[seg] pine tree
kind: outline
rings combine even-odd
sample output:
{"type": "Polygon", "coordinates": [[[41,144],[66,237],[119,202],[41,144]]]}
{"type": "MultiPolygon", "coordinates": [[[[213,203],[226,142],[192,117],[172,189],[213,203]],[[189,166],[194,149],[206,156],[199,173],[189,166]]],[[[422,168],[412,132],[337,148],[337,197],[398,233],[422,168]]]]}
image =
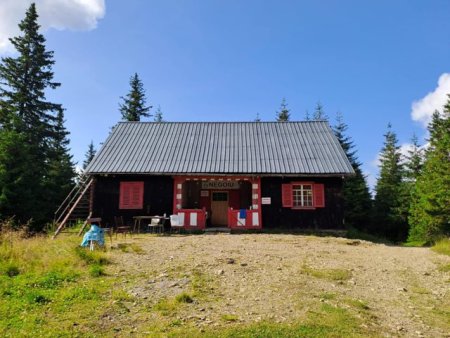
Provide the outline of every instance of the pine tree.
{"type": "Polygon", "coordinates": [[[83,165],[82,167],[84,171],[90,163],[94,157],[96,153],[96,149],[95,148],[92,139],[89,145],[88,144],[88,149],[85,154],[85,160],[83,161],[83,165]]]}
{"type": "Polygon", "coordinates": [[[122,120],[127,121],[140,121],[142,117],[148,117],[152,116],[148,113],[152,106],[146,106],[146,98],[145,91],[142,82],[136,72],[130,79],[130,91],[125,97],[121,97],[124,103],[119,103],[120,111],[122,115],[122,120]]]}
{"type": "Polygon", "coordinates": [[[417,136],[414,134],[411,139],[412,145],[411,149],[408,150],[408,154],[406,155],[405,170],[405,176],[408,181],[415,182],[420,174],[423,166],[424,157],[423,150],[420,145],[417,136]]]}
{"type": "Polygon", "coordinates": [[[318,101],[314,112],[313,115],[312,119],[315,120],[328,120],[328,116],[325,113],[322,104],[319,102],[318,101]]]}
{"type": "Polygon", "coordinates": [[[398,198],[398,202],[397,213],[401,215],[402,219],[407,220],[410,215],[410,207],[413,193],[416,181],[421,171],[423,163],[423,152],[419,144],[417,136],[414,134],[411,140],[412,144],[412,148],[408,150],[407,154],[404,158],[403,169],[404,169],[402,182],[399,189],[398,198]]]}
{"type": "Polygon", "coordinates": [[[375,215],[374,219],[375,223],[375,227],[374,231],[394,241],[404,240],[407,233],[407,222],[404,215],[400,213],[403,184],[403,167],[401,161],[401,154],[399,150],[398,141],[396,135],[391,129],[391,125],[389,123],[387,132],[385,135],[385,141],[380,156],[380,173],[376,184],[375,191],[374,209],[375,215]]]}
{"type": "Polygon", "coordinates": [[[39,206],[35,201],[36,195],[34,190],[35,182],[35,178],[29,169],[31,160],[28,141],[24,134],[13,130],[8,130],[2,127],[0,130],[0,219],[14,218],[15,224],[24,224],[34,217],[38,210],[39,206]]]}
{"type": "Polygon", "coordinates": [[[290,111],[287,107],[286,99],[284,98],[283,98],[281,103],[279,111],[276,112],[276,121],[279,122],[286,122],[290,120],[290,111]]]}
{"type": "Polygon", "coordinates": [[[305,114],[304,120],[306,121],[310,121],[311,119],[311,118],[310,114],[308,110],[307,111],[306,109],[305,114]]]}
{"type": "Polygon", "coordinates": [[[337,123],[334,127],[335,134],[347,156],[355,172],[354,176],[349,177],[344,180],[343,188],[344,206],[344,215],[346,223],[359,229],[367,231],[369,228],[372,203],[371,197],[367,183],[361,169],[361,164],[358,160],[356,153],[355,146],[351,138],[346,135],[348,127],[343,120],[342,114],[337,114],[337,123]]]}
{"type": "Polygon", "coordinates": [[[64,126],[64,115],[62,109],[57,115],[56,120],[54,137],[51,139],[48,160],[48,165],[47,174],[44,181],[44,188],[46,192],[44,200],[48,203],[45,209],[49,211],[46,217],[47,220],[51,218],[53,212],[57,209],[59,204],[63,201],[73,187],[74,183],[75,173],[73,159],[69,152],[69,142],[68,137],[69,133],[64,126]]]}
{"type": "Polygon", "coordinates": [[[411,226],[408,239],[411,241],[422,241],[431,243],[440,238],[450,236],[450,124],[450,96],[444,108],[442,116],[436,111],[433,115],[432,120],[428,127],[430,135],[429,143],[429,147],[426,152],[422,173],[418,176],[413,194],[409,219],[411,226]]]}
{"type": "Polygon", "coordinates": [[[0,87],[1,121],[5,127],[15,128],[19,131],[27,132],[31,144],[41,146],[46,143],[47,138],[51,135],[56,113],[62,110],[62,105],[45,101],[45,92],[48,88],[53,89],[59,87],[61,83],[53,82],[53,76],[52,67],[54,63],[53,56],[53,51],[45,51],[45,37],[38,32],[40,27],[37,22],[38,16],[34,2],[26,12],[26,17],[19,25],[22,36],[11,38],[10,41],[20,55],[16,58],[10,57],[2,58],[2,64],[0,64],[0,77],[2,86],[0,87]],[[12,115],[17,115],[20,119],[11,119],[12,115]]]}
{"type": "Polygon", "coordinates": [[[53,51],[46,51],[44,36],[39,33],[38,16],[35,4],[31,4],[19,26],[22,35],[9,39],[18,53],[18,57],[3,57],[0,66],[0,124],[2,129],[5,143],[2,147],[6,152],[2,158],[5,162],[0,163],[0,167],[8,168],[10,162],[18,151],[16,146],[8,143],[10,135],[16,135],[18,144],[22,142],[18,164],[22,163],[20,159],[27,159],[29,168],[17,168],[17,172],[22,172],[16,177],[22,177],[27,183],[26,188],[23,194],[18,184],[8,184],[3,181],[6,186],[0,186],[0,190],[8,190],[8,194],[3,194],[3,207],[2,214],[15,214],[17,220],[24,221],[28,217],[33,219],[32,227],[38,231],[48,219],[49,211],[46,199],[42,197],[45,186],[49,179],[51,157],[53,153],[52,145],[53,139],[58,138],[58,116],[63,110],[62,105],[45,100],[49,89],[56,89],[61,84],[53,81],[53,51]],[[7,210],[8,206],[13,206],[12,200],[6,202],[7,196],[16,196],[26,206],[29,200],[33,201],[33,206],[26,210],[20,207],[14,210],[7,210]],[[32,176],[31,182],[26,180],[32,176]]]}
{"type": "Polygon", "coordinates": [[[163,114],[160,106],[158,104],[158,107],[155,113],[154,120],[154,122],[164,122],[163,118],[163,114]]]}

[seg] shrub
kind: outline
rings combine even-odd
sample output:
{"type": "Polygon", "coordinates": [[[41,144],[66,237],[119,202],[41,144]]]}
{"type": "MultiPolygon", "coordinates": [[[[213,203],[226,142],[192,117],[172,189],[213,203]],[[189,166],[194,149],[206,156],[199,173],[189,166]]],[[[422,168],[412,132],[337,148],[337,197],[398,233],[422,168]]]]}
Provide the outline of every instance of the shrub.
{"type": "Polygon", "coordinates": [[[92,264],[89,271],[91,276],[94,277],[98,277],[106,275],[102,266],[98,264],[92,264]]]}
{"type": "Polygon", "coordinates": [[[188,294],[184,292],[176,296],[175,300],[179,303],[191,303],[193,302],[193,298],[188,294]]]}
{"type": "Polygon", "coordinates": [[[5,274],[10,277],[13,277],[19,275],[20,271],[18,267],[17,266],[13,264],[9,264],[5,269],[5,274]]]}

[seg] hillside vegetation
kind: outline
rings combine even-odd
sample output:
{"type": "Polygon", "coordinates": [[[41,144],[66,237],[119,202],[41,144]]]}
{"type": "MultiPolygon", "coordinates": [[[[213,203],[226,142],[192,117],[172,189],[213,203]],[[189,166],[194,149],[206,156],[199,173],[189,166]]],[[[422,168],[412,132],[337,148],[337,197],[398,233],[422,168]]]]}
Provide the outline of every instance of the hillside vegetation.
{"type": "Polygon", "coordinates": [[[7,231],[0,235],[0,335],[4,337],[30,336],[109,336],[122,337],[135,336],[164,337],[169,336],[204,337],[374,337],[386,335],[444,337],[450,330],[450,307],[448,294],[450,257],[425,248],[392,247],[353,239],[276,234],[156,236],[144,235],[107,239],[107,250],[91,252],[78,246],[81,239],[75,235],[63,235],[54,240],[44,236],[23,239],[20,233],[7,231]]]}

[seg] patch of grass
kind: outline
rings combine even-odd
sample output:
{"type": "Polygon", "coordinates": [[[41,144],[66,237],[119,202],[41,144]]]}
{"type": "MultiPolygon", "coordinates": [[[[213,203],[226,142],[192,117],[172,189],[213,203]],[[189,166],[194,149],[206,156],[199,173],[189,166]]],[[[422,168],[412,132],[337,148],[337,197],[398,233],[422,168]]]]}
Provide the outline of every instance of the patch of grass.
{"type": "Polygon", "coordinates": [[[450,239],[448,238],[438,240],[432,248],[432,250],[438,253],[450,256],[450,239]]]}
{"type": "Polygon", "coordinates": [[[103,267],[101,265],[97,264],[92,264],[89,269],[89,272],[92,277],[96,277],[105,276],[106,274],[103,267]]]}
{"type": "Polygon", "coordinates": [[[440,265],[438,268],[439,271],[444,272],[450,272],[450,264],[442,264],[444,265],[440,265]]]}
{"type": "Polygon", "coordinates": [[[130,246],[133,251],[137,254],[145,254],[145,250],[143,250],[141,246],[135,243],[132,243],[130,246]]]}
{"type": "Polygon", "coordinates": [[[134,297],[132,296],[127,292],[121,289],[116,289],[112,291],[111,297],[116,300],[119,301],[127,301],[129,302],[134,301],[134,297]]]}
{"type": "Polygon", "coordinates": [[[82,240],[77,236],[62,234],[55,240],[43,235],[25,238],[19,233],[11,231],[7,232],[3,231],[0,236],[0,337],[17,337],[38,335],[43,337],[60,336],[82,336],[91,335],[96,336],[105,333],[102,329],[97,327],[96,318],[101,318],[102,313],[110,301],[109,295],[111,288],[112,280],[92,278],[89,273],[89,269],[95,262],[103,264],[108,261],[106,252],[92,253],[76,249],[82,240]]]}
{"type": "Polygon", "coordinates": [[[231,314],[223,314],[221,317],[222,320],[226,322],[235,322],[239,320],[237,319],[239,319],[237,315],[231,314]]]}
{"type": "Polygon", "coordinates": [[[183,323],[181,320],[177,319],[172,321],[171,321],[169,325],[171,327],[180,327],[184,324],[183,323]]]}
{"type": "Polygon", "coordinates": [[[193,303],[194,300],[193,299],[188,293],[184,292],[175,297],[175,301],[179,303],[193,303]]]}
{"type": "Polygon", "coordinates": [[[327,300],[331,300],[336,299],[337,295],[336,293],[326,292],[323,293],[318,296],[322,299],[327,300]]]}
{"type": "Polygon", "coordinates": [[[410,287],[411,292],[413,292],[417,294],[430,294],[430,291],[425,288],[420,286],[415,285],[410,287]]]}
{"type": "Polygon", "coordinates": [[[14,264],[10,263],[5,266],[4,271],[5,275],[9,276],[10,277],[14,277],[20,274],[20,271],[18,266],[14,264]]]}
{"type": "Polygon", "coordinates": [[[145,254],[145,252],[139,244],[135,243],[119,243],[117,246],[119,250],[125,253],[132,253],[141,254],[145,254]]]}
{"type": "Polygon", "coordinates": [[[109,261],[104,252],[98,251],[91,251],[86,248],[78,246],[74,249],[78,257],[82,259],[86,264],[90,264],[105,265],[109,263],[109,261]]]}
{"type": "Polygon", "coordinates": [[[40,276],[34,280],[30,281],[30,286],[39,288],[50,289],[54,289],[59,287],[65,282],[75,282],[79,274],[72,272],[68,272],[64,273],[59,271],[51,271],[40,276]]]}
{"type": "Polygon", "coordinates": [[[174,299],[168,299],[164,298],[159,301],[153,308],[155,310],[159,312],[164,316],[169,316],[174,314],[177,310],[179,306],[177,302],[176,303],[174,299]]]}
{"type": "Polygon", "coordinates": [[[359,310],[370,310],[370,308],[367,302],[359,299],[346,299],[345,302],[346,303],[354,308],[358,309],[359,310]]]}
{"type": "Polygon", "coordinates": [[[351,271],[342,269],[315,269],[309,266],[305,265],[303,265],[302,270],[302,272],[306,274],[317,278],[329,280],[334,281],[343,281],[347,280],[351,278],[351,271]]]}
{"type": "MultiPolygon", "coordinates": [[[[264,322],[254,323],[249,325],[235,324],[225,328],[208,330],[200,335],[204,337],[224,338],[239,337],[271,338],[286,337],[306,337],[310,338],[335,337],[378,337],[377,333],[361,326],[362,320],[351,314],[348,310],[338,307],[324,304],[315,311],[309,311],[305,322],[283,323],[264,322]]],[[[191,337],[200,336],[199,332],[192,331],[188,333],[185,332],[185,336],[191,337]]]]}
{"type": "Polygon", "coordinates": [[[214,295],[215,289],[214,285],[215,285],[214,281],[212,277],[206,274],[199,271],[193,271],[191,279],[191,283],[192,293],[194,297],[201,299],[205,299],[205,300],[210,298],[214,295]]]}
{"type": "Polygon", "coordinates": [[[401,246],[408,247],[422,247],[426,245],[428,243],[425,241],[409,241],[401,244],[403,245],[401,246]]]}

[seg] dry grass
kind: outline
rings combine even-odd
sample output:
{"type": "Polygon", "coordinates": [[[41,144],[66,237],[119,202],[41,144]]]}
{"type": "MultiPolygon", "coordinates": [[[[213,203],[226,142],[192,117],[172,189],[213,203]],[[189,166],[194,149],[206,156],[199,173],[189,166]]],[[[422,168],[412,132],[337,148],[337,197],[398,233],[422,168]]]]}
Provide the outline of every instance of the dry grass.
{"type": "Polygon", "coordinates": [[[343,281],[347,280],[351,278],[351,271],[343,269],[316,269],[309,266],[305,264],[305,265],[302,266],[302,271],[304,274],[312,276],[317,278],[324,279],[332,281],[343,281]]]}
{"type": "Polygon", "coordinates": [[[432,248],[435,252],[449,256],[450,256],[450,238],[446,238],[438,241],[435,244],[432,248]]]}

